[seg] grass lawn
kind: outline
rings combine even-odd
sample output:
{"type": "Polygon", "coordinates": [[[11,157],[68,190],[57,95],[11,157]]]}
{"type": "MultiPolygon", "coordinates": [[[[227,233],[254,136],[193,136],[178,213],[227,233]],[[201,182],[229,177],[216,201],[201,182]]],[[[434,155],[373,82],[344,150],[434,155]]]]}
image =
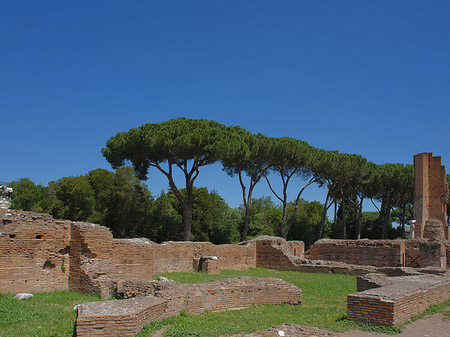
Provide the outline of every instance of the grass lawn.
{"type": "Polygon", "coordinates": [[[95,296],[82,295],[74,292],[66,291],[58,291],[50,293],[36,293],[31,300],[18,300],[14,299],[14,295],[0,295],[0,336],[5,337],[21,337],[40,336],[45,337],[73,336],[76,317],[76,312],[72,310],[75,305],[86,302],[98,301],[102,299],[95,296]]]}
{"type": "MultiPolygon", "coordinates": [[[[286,323],[292,323],[323,328],[336,331],[342,331],[356,329],[393,333],[400,332],[399,328],[374,327],[356,324],[345,319],[346,311],[346,298],[348,294],[356,292],[356,277],[347,275],[303,273],[276,271],[257,268],[244,271],[223,271],[218,275],[210,275],[203,273],[169,273],[156,276],[165,276],[179,282],[195,283],[230,277],[250,276],[255,277],[273,277],[280,278],[297,286],[303,291],[303,304],[295,306],[284,304],[279,306],[275,305],[254,306],[246,309],[223,312],[206,312],[202,315],[192,316],[184,314],[148,325],[137,336],[151,336],[153,332],[165,327],[165,336],[174,337],[187,336],[220,336],[251,332],[286,323]]],[[[35,294],[33,299],[20,301],[13,299],[13,295],[0,295],[0,337],[19,336],[73,336],[76,317],[76,313],[72,310],[74,306],[81,303],[102,300],[97,297],[83,295],[69,291],[40,294],[35,294]]],[[[439,311],[450,305],[450,301],[434,309],[439,311]]]]}
{"type": "Polygon", "coordinates": [[[273,277],[280,278],[297,286],[303,291],[303,304],[296,306],[285,304],[279,306],[275,305],[254,306],[246,309],[223,312],[206,312],[202,315],[198,316],[181,315],[164,321],[154,323],[144,328],[138,336],[150,336],[153,332],[167,325],[165,336],[220,336],[241,333],[247,333],[285,323],[293,323],[330,329],[337,331],[345,331],[357,326],[353,323],[345,320],[346,310],[346,298],[348,294],[356,292],[356,277],[347,275],[303,273],[276,271],[257,268],[244,271],[224,271],[219,275],[210,275],[202,273],[173,273],[158,275],[168,277],[179,282],[206,282],[210,280],[231,277],[249,276],[256,277],[273,277]]]}

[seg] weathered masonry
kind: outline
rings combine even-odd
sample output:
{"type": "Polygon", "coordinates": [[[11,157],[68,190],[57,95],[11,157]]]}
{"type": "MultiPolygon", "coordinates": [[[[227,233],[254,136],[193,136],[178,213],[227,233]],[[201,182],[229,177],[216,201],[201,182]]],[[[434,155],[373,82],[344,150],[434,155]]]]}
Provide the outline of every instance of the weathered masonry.
{"type": "Polygon", "coordinates": [[[268,267],[272,264],[286,264],[294,258],[302,258],[304,253],[303,242],[296,241],[288,242],[280,238],[272,237],[264,237],[237,245],[217,245],[207,242],[167,242],[158,244],[146,239],[114,239],[111,232],[106,227],[95,224],[56,220],[49,215],[13,210],[0,211],[0,292],[5,293],[14,293],[27,291],[40,292],[69,289],[82,293],[95,294],[108,298],[115,290],[116,282],[127,280],[152,280],[155,273],[199,270],[211,273],[218,273],[223,269],[243,270],[260,266],[268,267]]]}
{"type": "Polygon", "coordinates": [[[414,233],[416,238],[424,238],[425,228],[427,220],[436,220],[440,221],[444,231],[445,240],[449,240],[449,232],[447,224],[447,202],[449,194],[449,189],[446,180],[446,175],[445,168],[442,164],[440,156],[435,156],[431,153],[422,153],[414,155],[415,190],[414,193],[414,216],[416,221],[414,233]]]}
{"type": "Polygon", "coordinates": [[[369,274],[358,277],[357,286],[359,292],[348,296],[347,301],[347,319],[362,323],[370,323],[376,325],[392,326],[404,323],[412,317],[424,311],[431,305],[442,303],[450,299],[450,284],[449,279],[450,275],[448,271],[435,272],[435,274],[429,274],[412,271],[407,272],[399,270],[397,275],[388,276],[381,274],[369,274]]]}
{"type": "Polygon", "coordinates": [[[77,337],[94,335],[119,336],[132,336],[138,333],[144,325],[156,320],[159,320],[178,315],[183,312],[193,315],[202,314],[205,310],[220,311],[249,307],[256,304],[277,304],[286,303],[294,305],[302,303],[302,293],[300,289],[290,283],[274,278],[259,278],[242,277],[221,280],[198,284],[183,284],[171,281],[152,281],[138,287],[136,283],[126,285],[127,290],[138,296],[129,299],[87,303],[78,306],[78,314],[76,328],[77,337]],[[143,293],[139,292],[142,289],[147,289],[143,293]]]}

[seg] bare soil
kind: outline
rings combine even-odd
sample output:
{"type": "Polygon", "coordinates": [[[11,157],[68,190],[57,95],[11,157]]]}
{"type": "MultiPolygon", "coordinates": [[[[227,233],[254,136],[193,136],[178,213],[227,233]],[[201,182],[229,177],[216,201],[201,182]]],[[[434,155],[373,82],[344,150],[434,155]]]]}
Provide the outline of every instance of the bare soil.
{"type": "MultiPolygon", "coordinates": [[[[450,337],[450,319],[446,318],[443,314],[440,313],[429,316],[423,319],[418,320],[412,323],[407,325],[401,334],[394,335],[400,337],[450,337]]],[[[357,331],[353,331],[339,335],[342,337],[385,337],[387,334],[368,332],[357,331]]]]}
{"type": "MultiPolygon", "coordinates": [[[[308,336],[315,337],[386,337],[386,334],[373,332],[365,332],[356,330],[344,333],[336,333],[320,329],[290,324],[286,324],[250,334],[242,335],[238,335],[244,337],[276,337],[280,336],[291,337],[304,337],[308,336]]],[[[450,319],[446,318],[442,313],[431,315],[423,319],[418,320],[412,323],[407,325],[401,334],[393,335],[400,337],[450,337],[450,319]]],[[[236,335],[232,337],[239,337],[236,335]]]]}

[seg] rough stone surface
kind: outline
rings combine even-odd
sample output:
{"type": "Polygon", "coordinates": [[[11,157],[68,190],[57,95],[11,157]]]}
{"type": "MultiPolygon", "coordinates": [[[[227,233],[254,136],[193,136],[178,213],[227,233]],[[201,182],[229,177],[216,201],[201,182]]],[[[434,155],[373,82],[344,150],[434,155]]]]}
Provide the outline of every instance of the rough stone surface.
{"type": "Polygon", "coordinates": [[[13,191],[13,189],[9,187],[1,185],[0,186],[0,209],[6,210],[10,208],[11,204],[11,199],[13,191]]]}
{"type": "Polygon", "coordinates": [[[423,237],[430,240],[434,241],[443,242],[445,241],[445,235],[443,223],[439,220],[434,219],[430,219],[425,222],[425,225],[423,237]]]}

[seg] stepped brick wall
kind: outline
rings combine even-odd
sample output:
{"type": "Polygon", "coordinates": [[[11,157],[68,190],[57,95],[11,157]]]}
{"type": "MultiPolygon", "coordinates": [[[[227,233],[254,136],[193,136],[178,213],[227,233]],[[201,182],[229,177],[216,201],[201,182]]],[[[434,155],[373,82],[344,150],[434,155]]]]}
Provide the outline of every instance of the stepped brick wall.
{"type": "Polygon", "coordinates": [[[294,241],[290,242],[278,237],[262,236],[250,241],[255,244],[257,253],[256,258],[256,264],[258,267],[275,269],[280,270],[290,270],[293,266],[291,258],[294,257],[304,257],[304,244],[300,241],[294,241]]]}
{"type": "MultiPolygon", "coordinates": [[[[244,277],[240,278],[226,279],[197,284],[185,284],[174,282],[147,282],[147,290],[143,295],[154,295],[116,301],[96,302],[79,305],[76,328],[77,336],[87,336],[100,335],[115,336],[134,335],[143,328],[143,324],[177,315],[183,312],[194,315],[202,314],[205,310],[220,311],[249,307],[256,304],[275,304],[288,303],[294,305],[302,303],[302,291],[294,285],[276,278],[257,278],[244,277]]],[[[128,292],[140,293],[130,288],[139,284],[141,290],[143,282],[131,282],[126,285],[128,292]]]]}
{"type": "Polygon", "coordinates": [[[394,267],[402,265],[405,251],[405,245],[403,241],[399,240],[337,240],[323,239],[316,242],[310,249],[310,255],[312,260],[323,260],[341,262],[359,265],[367,265],[383,267],[394,267]]]}
{"type": "Polygon", "coordinates": [[[71,228],[70,249],[71,249],[70,256],[71,265],[70,272],[70,289],[82,293],[95,294],[107,297],[108,293],[102,293],[105,284],[108,284],[112,271],[110,260],[112,256],[113,248],[113,240],[112,233],[106,228],[102,226],[86,223],[73,223],[71,228]]]}

